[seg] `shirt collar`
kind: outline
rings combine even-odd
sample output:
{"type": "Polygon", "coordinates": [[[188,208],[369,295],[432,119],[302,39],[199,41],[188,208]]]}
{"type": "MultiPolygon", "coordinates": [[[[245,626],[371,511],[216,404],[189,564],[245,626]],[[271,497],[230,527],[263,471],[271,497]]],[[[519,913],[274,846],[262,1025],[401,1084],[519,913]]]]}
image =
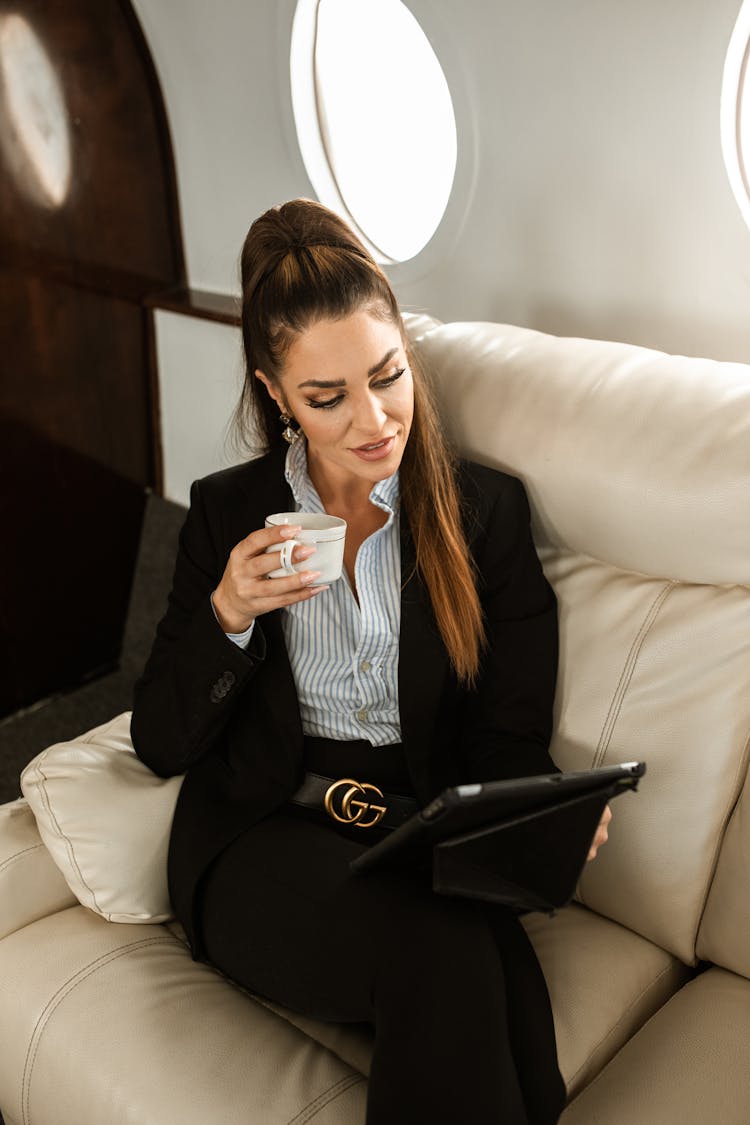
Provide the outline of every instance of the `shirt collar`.
{"type": "Polygon", "coordinates": [[[306,442],[301,434],[297,440],[288,448],[285,464],[285,477],[292,491],[298,510],[316,512],[323,512],[324,508],[308,474],[307,467],[306,442]]]}
{"type": "MultiPolygon", "coordinates": [[[[285,462],[285,476],[294,496],[295,501],[300,511],[324,512],[323,505],[309,476],[307,468],[307,452],[306,439],[301,435],[288,449],[285,462]]],[[[400,493],[398,469],[394,474],[373,486],[369,498],[372,503],[393,516],[398,510],[400,493]]]]}

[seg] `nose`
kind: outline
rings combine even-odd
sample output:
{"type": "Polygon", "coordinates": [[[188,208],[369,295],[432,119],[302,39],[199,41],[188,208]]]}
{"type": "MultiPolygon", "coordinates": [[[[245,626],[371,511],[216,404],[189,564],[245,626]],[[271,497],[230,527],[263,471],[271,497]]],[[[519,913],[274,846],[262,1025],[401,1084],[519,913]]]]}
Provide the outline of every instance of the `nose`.
{"type": "Polygon", "coordinates": [[[379,438],[382,434],[387,415],[377,395],[367,392],[357,402],[352,421],[352,430],[357,435],[361,435],[358,439],[358,444],[379,438]]]}

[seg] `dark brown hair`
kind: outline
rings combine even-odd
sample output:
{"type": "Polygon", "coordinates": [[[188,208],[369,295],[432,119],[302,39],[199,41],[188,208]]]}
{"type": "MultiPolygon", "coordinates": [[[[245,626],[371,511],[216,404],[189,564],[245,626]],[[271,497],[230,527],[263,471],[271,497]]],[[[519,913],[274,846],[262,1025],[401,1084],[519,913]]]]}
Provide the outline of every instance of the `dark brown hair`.
{"type": "Polygon", "coordinates": [[[428,590],[437,624],[454,670],[461,681],[471,684],[477,676],[484,637],[482,613],[476,588],[473,567],[462,526],[454,458],[444,438],[429,384],[407,340],[397,300],[384,272],[342,219],[319,203],[298,198],[266,212],[254,222],[246,238],[241,255],[242,329],[246,369],[241,399],[235,413],[235,427],[248,447],[257,433],[263,452],[283,443],[278,407],[254,373],[259,369],[271,380],[278,383],[287,351],[296,336],[321,319],[339,320],[360,309],[399,328],[414,384],[414,416],[400,469],[401,513],[408,522],[415,548],[417,569],[428,590]]]}

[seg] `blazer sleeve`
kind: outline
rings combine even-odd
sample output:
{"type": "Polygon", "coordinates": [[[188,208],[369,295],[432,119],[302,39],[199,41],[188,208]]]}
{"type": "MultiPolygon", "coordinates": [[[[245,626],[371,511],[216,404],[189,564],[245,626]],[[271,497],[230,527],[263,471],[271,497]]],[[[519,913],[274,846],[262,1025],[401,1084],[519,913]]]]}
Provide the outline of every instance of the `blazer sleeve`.
{"type": "Polygon", "coordinates": [[[463,753],[473,781],[504,779],[558,771],[547,752],[552,732],[552,714],[558,662],[557,608],[555,594],[545,578],[531,535],[529,506],[523,485],[517,478],[495,473],[502,483],[473,553],[479,574],[478,586],[485,616],[487,643],[476,688],[468,693],[463,728],[463,753]]]}
{"type": "Polygon", "coordinates": [[[143,674],[135,685],[131,735],[136,754],[157,774],[164,777],[182,773],[215,745],[244,689],[265,656],[265,640],[258,622],[246,649],[239,648],[224,633],[213,612],[210,596],[223,574],[229,551],[221,542],[221,518],[216,497],[212,505],[204,494],[207,482],[197,482],[192,485],[190,507],[179,537],[178,555],[167,610],[157,628],[154,644],[143,674]]]}

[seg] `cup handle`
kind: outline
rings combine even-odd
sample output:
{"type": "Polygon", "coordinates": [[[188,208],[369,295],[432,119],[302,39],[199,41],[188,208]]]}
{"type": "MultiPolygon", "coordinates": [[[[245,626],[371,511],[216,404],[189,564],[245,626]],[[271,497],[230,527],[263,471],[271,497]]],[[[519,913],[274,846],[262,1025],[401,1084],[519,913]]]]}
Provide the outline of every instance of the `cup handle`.
{"type": "Polygon", "coordinates": [[[300,545],[299,541],[292,539],[284,542],[281,547],[280,554],[280,565],[287,575],[294,576],[297,572],[292,564],[292,555],[295,548],[300,545]]]}

